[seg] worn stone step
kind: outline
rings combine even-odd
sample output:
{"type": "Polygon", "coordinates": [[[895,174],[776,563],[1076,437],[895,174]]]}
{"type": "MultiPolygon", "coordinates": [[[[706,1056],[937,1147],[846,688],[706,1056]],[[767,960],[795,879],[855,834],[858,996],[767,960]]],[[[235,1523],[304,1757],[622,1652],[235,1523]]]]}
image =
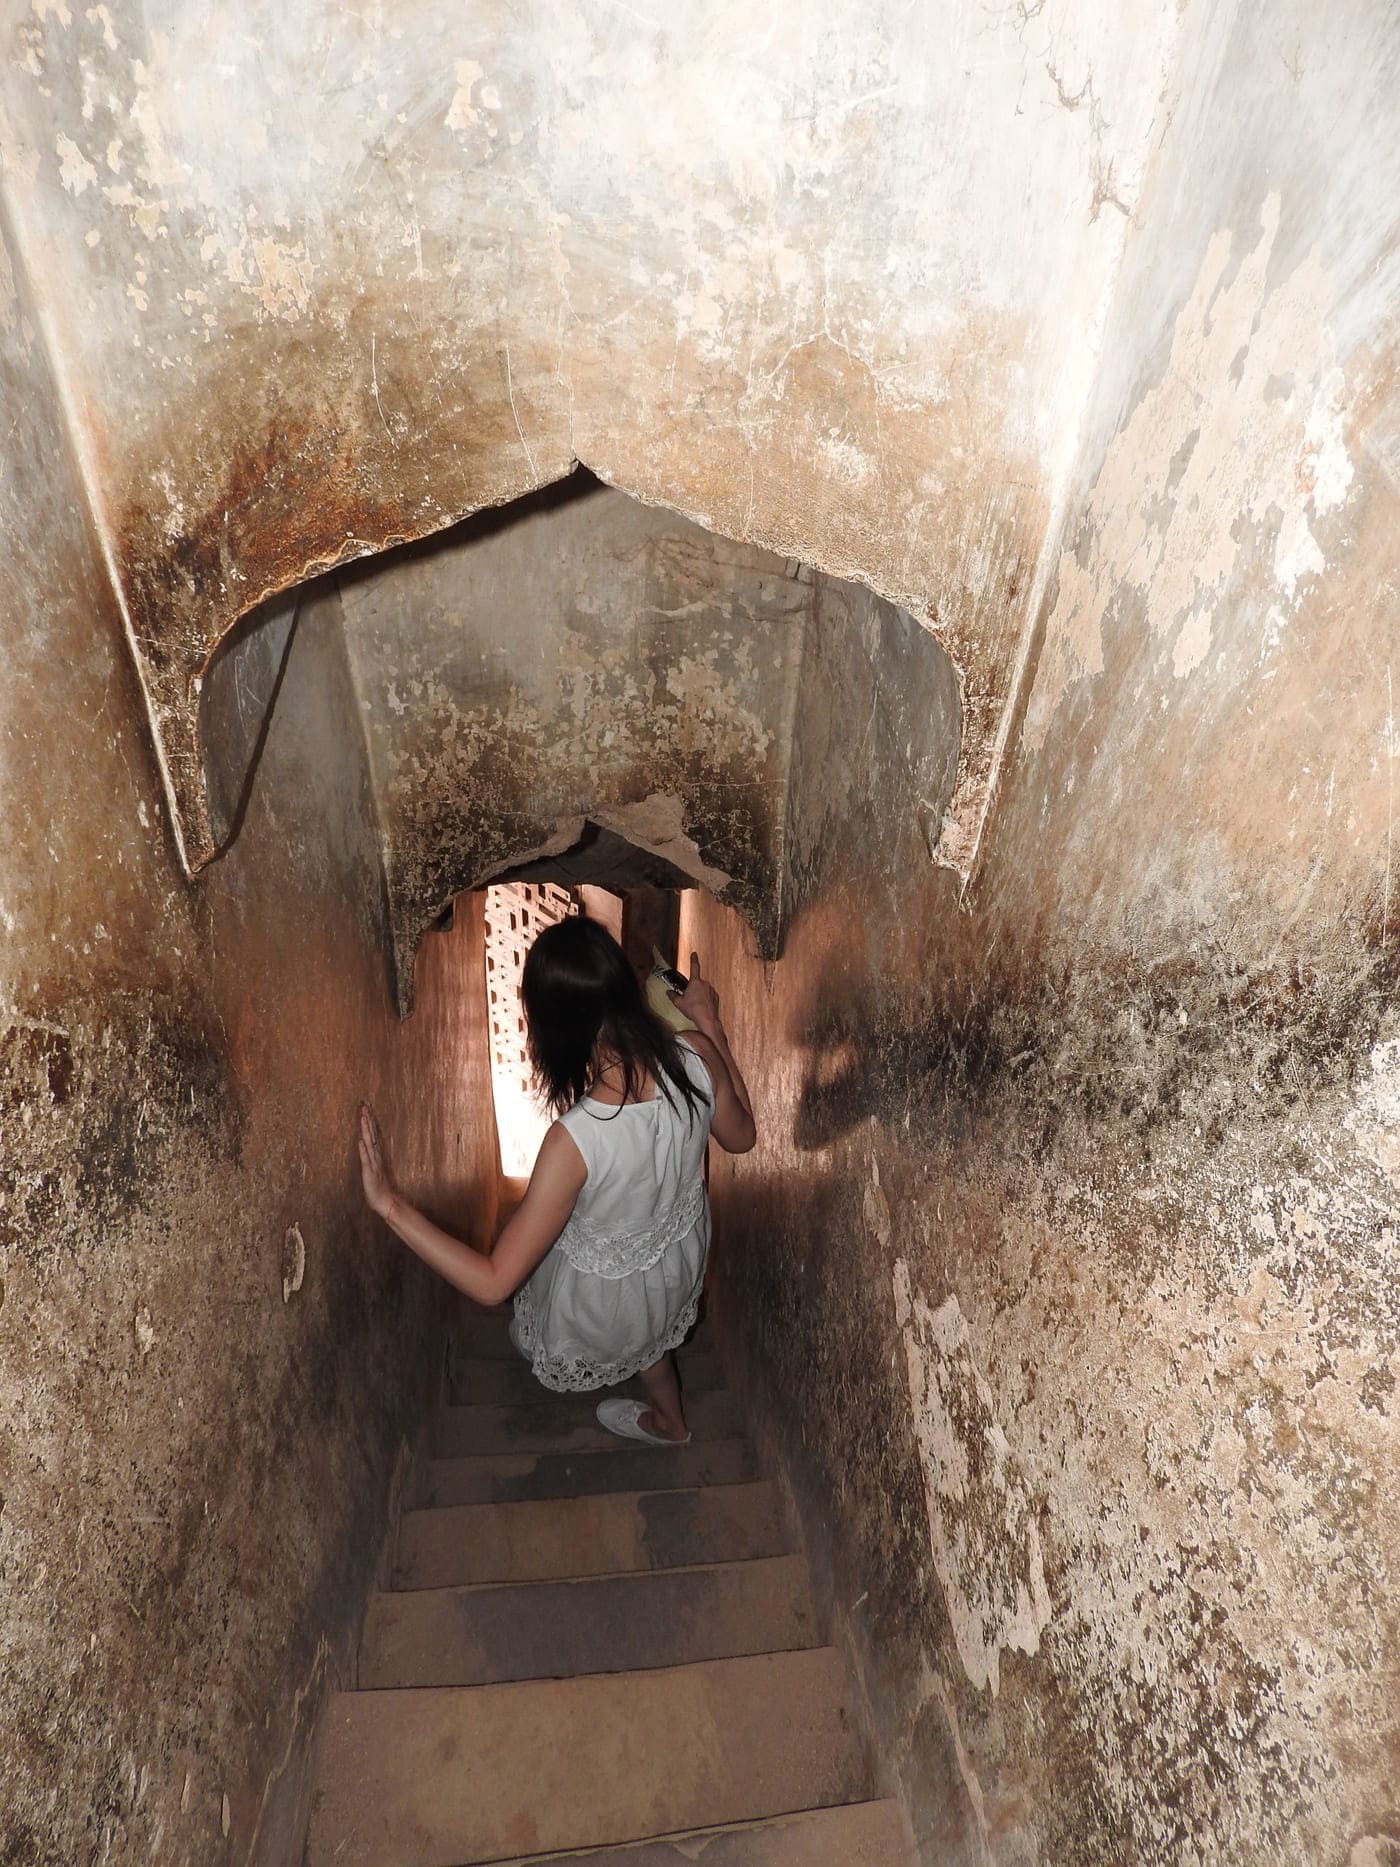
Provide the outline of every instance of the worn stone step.
{"type": "MultiPolygon", "coordinates": [[[[505,1452],[548,1451],[564,1452],[614,1448],[621,1442],[595,1420],[596,1396],[559,1396],[550,1404],[522,1406],[443,1406],[434,1423],[433,1451],[436,1457],[463,1457],[505,1452]]],[[[743,1431],[734,1397],[725,1391],[695,1394],[686,1405],[686,1418],[695,1440],[737,1436],[743,1431]]]]}
{"type": "Polygon", "coordinates": [[[839,1658],[829,1647],[638,1672],[487,1686],[338,1694],[327,1706],[307,1850],[308,1867],[457,1867],[570,1849],[597,1847],[861,1800],[867,1794],[867,1775],[839,1658]]]}
{"type": "Polygon", "coordinates": [[[673,1449],[620,1443],[608,1449],[571,1453],[507,1453],[470,1458],[425,1461],[410,1478],[406,1502],[412,1508],[601,1494],[609,1492],[680,1488],[750,1482],[761,1476],[755,1451],[746,1439],[724,1438],[698,1441],[673,1449]]]}
{"type": "Polygon", "coordinates": [[[804,1559],[791,1555],[743,1562],[564,1581],[379,1593],[372,1599],[360,1645],[359,1688],[478,1684],[663,1667],[698,1661],[809,1647],[819,1644],[804,1559]]]}
{"type": "Polygon", "coordinates": [[[395,1588],[431,1588],[499,1582],[548,1580],[754,1559],[792,1553],[777,1494],[770,1482],[416,1510],[404,1513],[392,1581],[395,1588]]]}
{"type": "MultiPolygon", "coordinates": [[[[546,1404],[558,1398],[536,1380],[528,1365],[519,1356],[508,1358],[452,1355],[448,1362],[447,1397],[452,1404],[546,1404]]],[[[687,1396],[724,1387],[724,1371],[714,1348],[707,1343],[682,1350],[678,1360],[683,1391],[687,1396]]],[[[641,1395],[640,1383],[634,1381],[615,1391],[641,1395]]]]}
{"type": "Polygon", "coordinates": [[[891,1799],[842,1805],[745,1824],[698,1830],[623,1846],[576,1852],[518,1856],[507,1867],[632,1867],[914,1867],[915,1855],[899,1805],[891,1799]]]}

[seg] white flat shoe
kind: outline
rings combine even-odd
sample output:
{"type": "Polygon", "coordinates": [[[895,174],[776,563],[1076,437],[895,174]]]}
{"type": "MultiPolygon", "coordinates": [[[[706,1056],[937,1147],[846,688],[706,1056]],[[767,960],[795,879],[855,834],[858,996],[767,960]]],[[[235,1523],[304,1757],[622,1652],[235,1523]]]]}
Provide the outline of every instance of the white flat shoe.
{"type": "Polygon", "coordinates": [[[641,1415],[649,1409],[635,1400],[612,1398],[600,1402],[596,1409],[596,1416],[600,1424],[611,1432],[621,1437],[654,1445],[677,1447],[689,1442],[692,1436],[688,1431],[684,1440],[674,1440],[648,1431],[640,1425],[641,1415]]]}

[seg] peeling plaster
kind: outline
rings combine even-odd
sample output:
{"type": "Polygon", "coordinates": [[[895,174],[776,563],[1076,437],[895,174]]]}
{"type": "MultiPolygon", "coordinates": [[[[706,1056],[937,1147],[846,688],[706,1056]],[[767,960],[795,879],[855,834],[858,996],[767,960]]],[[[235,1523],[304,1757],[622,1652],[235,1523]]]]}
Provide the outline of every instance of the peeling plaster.
{"type": "Polygon", "coordinates": [[[663,859],[717,896],[725,895],[733,878],[723,870],[710,866],[686,830],[683,804],[678,798],[657,792],[631,806],[603,807],[594,811],[594,819],[602,826],[612,830],[640,848],[663,859]]]}
{"type": "Polygon", "coordinates": [[[907,1264],[899,1258],[893,1270],[896,1319],[903,1340],[914,1425],[923,1460],[932,1558],[943,1590],[956,1648],[970,1683],[999,1693],[1001,1654],[1008,1649],[1034,1656],[1052,1613],[1033,1501],[996,1414],[994,1396],[973,1358],[970,1332],[955,1296],[949,1296],[935,1312],[913,1289],[907,1264]]]}
{"type": "Polygon", "coordinates": [[[1400,1039],[1390,1039],[1373,1046],[1369,1058],[1369,1074],[1359,1085],[1353,1107],[1344,1118],[1344,1125],[1355,1137],[1359,1145],[1381,1170],[1394,1188],[1400,1194],[1400,1039]]]}
{"type": "Polygon", "coordinates": [[[1337,291],[1315,249],[1284,279],[1270,282],[1270,263],[1279,226],[1280,197],[1271,193],[1260,208],[1256,242],[1236,256],[1233,234],[1219,231],[1209,245],[1189,297],[1175,320],[1169,356],[1159,381],[1144,393],[1112,442],[1072,544],[1060,554],[1059,584],[1025,724],[1025,743],[1032,752],[1044,746],[1055,710],[1075,684],[1104,671],[1103,637],[1128,591],[1140,593],[1153,636],[1173,635],[1172,672],[1181,680],[1205,663],[1212,641],[1211,613],[1237,567],[1246,523],[1271,530],[1276,629],[1263,651],[1267,658],[1297,598],[1300,583],[1326,567],[1312,525],[1347,501],[1355,472],[1344,438],[1345,389],[1328,325],[1337,291]]]}
{"type": "MultiPolygon", "coordinates": [[[[114,1507],[38,1553],[83,1560],[51,1633],[27,1650],[18,1717],[70,1686],[89,1721],[53,1768],[31,1724],[36,1783],[147,1845],[190,1819],[201,1859],[248,1834],[274,1740],[213,1732],[196,1767],[170,1754],[135,1617],[93,1577],[136,1578],[139,1603],[236,1577],[258,1524],[176,1519],[200,1573],[170,1579],[127,1519],[127,1440],[73,1423],[95,1387],[118,1409],[178,1357],[187,1408],[222,1420],[209,1334],[149,1278],[174,1240],[211,1241],[210,1202],[257,1218],[257,1245],[208,1259],[213,1297],[239,1293],[260,1396],[294,1326],[332,1343],[388,1312],[363,1259],[279,1302],[289,1183],[314,1241],[341,1237],[343,1187],[308,1200],[284,1137],[332,1116],[288,1071],[330,1030],[341,1071],[376,981],[374,851],[360,848],[337,963],[317,966],[299,1050],[265,1008],[293,937],[263,927],[314,878],[312,932],[345,910],[325,840],[287,829],[316,772],[263,801],[262,833],[189,890],[167,858],[140,727],[106,648],[109,598],[127,620],[192,868],[209,856],[194,709],[217,641],[270,593],[588,463],[635,496],[870,585],[936,633],[960,678],[918,686],[888,611],[824,585],[787,736],[753,697],[737,628],[643,676],[581,627],[564,649],[565,683],[479,683],[385,628],[403,665],[358,697],[393,720],[357,800],[378,815],[401,933],[483,841],[546,840],[579,799],[520,788],[501,753],[573,746],[590,796],[618,746],[707,711],[684,783],[670,743],[606,807],[656,809],[734,889],[759,874],[789,933],[782,959],[757,966],[714,907],[701,922],[766,1119],[761,1149],[715,1175],[727,1277],[817,1549],[866,1606],[870,1698],[907,1787],[929,1763],[905,1747],[927,1702],[991,1848],[1017,1862],[1388,1860],[1395,1851],[1397,1386],[1392,663],[1396,660],[1393,323],[1400,41],[1384,7],[1181,5],[1142,21],[1086,0],[987,8],[680,3],[666,14],[489,3],[467,21],[311,5],[272,32],[258,7],[87,10],[36,0],[4,29],[4,212],[20,231],[35,295],[7,315],[14,356],[50,361],[66,417],[32,428],[33,386],[16,379],[7,498],[40,488],[47,501],[9,533],[10,622],[51,733],[12,732],[6,930],[24,966],[2,1042],[26,1106],[16,1240],[83,1284],[5,1271],[13,1372],[46,1343],[83,1348],[82,1394],[45,1363],[43,1394],[8,1408],[62,1461],[87,1446],[114,1507]],[[957,786],[916,752],[910,711],[950,740],[958,684],[965,728],[957,786]],[[791,743],[786,812],[732,801],[791,743]],[[966,899],[930,865],[928,828],[947,812],[940,852],[983,875],[966,899]],[[108,583],[81,566],[85,512],[104,544],[108,583]],[[120,1019],[72,998],[74,975],[121,1002],[120,1019]],[[736,758],[698,798],[717,731],[736,758]],[[1036,679],[1019,749],[1015,695],[1036,679]]],[[[206,1631],[250,1610],[232,1583],[161,1667],[195,1687],[216,1663],[206,1631]]],[[[161,1499],[174,1509],[203,1456],[159,1429],[161,1499]]],[[[670,601],[638,607],[658,641],[693,620],[670,601]]],[[[521,648],[527,591],[486,632],[521,648]]]]}
{"type": "Polygon", "coordinates": [[[60,160],[60,179],[63,186],[71,195],[80,196],[97,178],[97,170],[83,155],[75,143],[65,135],[59,135],[56,144],[56,151],[60,160]]]}

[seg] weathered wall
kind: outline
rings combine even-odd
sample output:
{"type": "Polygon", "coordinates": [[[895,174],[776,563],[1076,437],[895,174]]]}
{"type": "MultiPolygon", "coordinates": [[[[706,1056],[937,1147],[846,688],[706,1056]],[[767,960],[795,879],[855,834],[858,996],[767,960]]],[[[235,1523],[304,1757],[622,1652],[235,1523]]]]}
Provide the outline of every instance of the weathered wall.
{"type": "MultiPolygon", "coordinates": [[[[1125,258],[1046,599],[1038,677],[969,913],[927,866],[888,802],[902,782],[890,742],[871,738],[864,794],[829,798],[800,917],[776,969],[754,968],[716,908],[697,915],[766,1116],[764,1143],[719,1180],[726,1302],[829,1571],[834,1602],[867,1654],[867,1680],[931,1861],[1379,1863],[1400,1855],[1400,1536],[1392,1482],[1400,1454],[1393,806],[1397,409],[1394,344],[1400,35],[1383,8],[1185,9],[1182,60],[1125,258]]],[[[850,677],[831,643],[833,694],[850,677]]]]}
{"type": "Polygon", "coordinates": [[[81,464],[126,610],[192,862],[210,851],[195,735],[198,669],[236,616],[308,571],[427,531],[561,475],[577,457],[611,482],[739,538],[857,577],[916,612],[928,611],[960,661],[970,722],[947,851],[968,861],[1075,441],[1109,288],[1143,169],[1179,20],[1170,7],[1144,17],[1099,0],[980,7],[810,0],[756,10],[744,0],[685,0],[661,10],[548,0],[299,6],[112,3],[11,9],[0,61],[6,188],[35,275],[81,464]]]}
{"type": "Polygon", "coordinates": [[[386,872],[401,980],[408,982],[418,935],[455,891],[478,884],[527,852],[574,843],[588,817],[671,861],[739,905],[769,948],[777,941],[791,723],[813,574],[755,547],[738,545],[583,479],[500,515],[486,514],[447,537],[336,578],[366,728],[386,849],[386,872]]]}
{"type": "MultiPolygon", "coordinates": [[[[185,881],[162,825],[161,793],[117,616],[93,549],[29,304],[16,297],[8,256],[0,261],[0,376],[8,423],[0,485],[0,615],[6,671],[0,900],[5,936],[0,1058],[0,1857],[13,1866],[288,1859],[305,1744],[320,1687],[342,1667],[382,1531],[386,1492],[401,1433],[434,1370],[435,1292],[361,1215],[350,1139],[356,1097],[368,1091],[386,1106],[408,1177],[447,1210],[494,1169],[481,1024],[479,929],[427,943],[420,966],[420,1017],[401,1032],[392,1022],[378,854],[369,828],[367,775],[343,647],[327,613],[301,616],[239,840],[196,887],[185,881]]],[[[254,656],[245,700],[260,705],[254,656]]]]}
{"type": "MultiPolygon", "coordinates": [[[[269,789],[206,893],[176,883],[102,602],[57,465],[65,433],[155,714],[191,857],[208,855],[194,678],[224,630],[269,589],[588,463],[618,486],[927,610],[960,664],[966,732],[938,852],[967,868],[1003,740],[1015,745],[969,912],[927,856],[947,773],[908,756],[899,634],[856,612],[828,631],[797,731],[784,883],[795,920],[782,961],[760,974],[708,909],[704,925],[769,1115],[764,1148],[722,1180],[731,1298],[812,1523],[832,1527],[831,1587],[868,1651],[871,1694],[933,1860],[1380,1862],[1399,1844],[1396,1591],[1394,847],[1396,22],[1372,0],[1133,9],[1080,0],[985,8],[818,5],[539,6],[208,9],[163,5],[14,10],[4,41],[5,193],[33,270],[62,406],[41,431],[22,383],[8,625],[36,699],[7,742],[18,797],[58,794],[53,820],[14,810],[15,1063],[39,1112],[22,1238],[57,1238],[48,1284],[0,1309],[26,1389],[11,1409],[46,1460],[95,1387],[113,1436],[74,1430],[99,1532],[173,1612],[168,1724],[145,1697],[150,1639],[99,1587],[81,1535],[45,1531],[76,1609],[29,1648],[50,1664],[11,1696],[34,1759],[69,1699],[91,1712],[87,1745],[56,1752],[70,1785],[93,1758],[176,1754],[181,1707],[281,1609],[223,1588],[266,1517],[183,1524],[205,1561],[183,1581],[134,1525],[120,1407],[182,1342],[151,1298],[134,1348],[120,1323],[144,1264],[197,1264],[189,1348],[155,1402],[188,1384],[207,1423],[225,1334],[273,1288],[233,1229],[275,1215],[318,1032],[335,1031],[336,1089],[315,1100],[319,1162],[343,1130],[342,1085],[390,1069],[371,998],[375,850],[347,821],[338,884],[309,918],[322,999],[302,1027],[277,1015],[305,921],[293,914],[292,789],[269,789]],[[143,1145],[163,1110],[149,1188],[78,1124],[107,1090],[143,1145]],[[69,1374],[30,1348],[37,1303],[92,1355],[69,1374]],[[41,591],[71,634],[26,626],[41,591]],[[157,986],[180,1012],[172,1031],[145,1009],[157,986]]],[[[299,1449],[283,1400],[294,1362],[266,1327],[244,1385],[252,1445],[299,1449]]],[[[198,1497],[228,1434],[172,1442],[140,1412],[165,1501],[198,1497]]],[[[376,1261],[352,1255],[337,1289],[362,1342],[376,1261]]],[[[228,1724],[203,1735],[193,1797],[216,1758],[263,1780],[228,1724]]],[[[297,1556],[314,1535],[274,1460],[297,1556]]],[[[922,717],[952,717],[933,675],[922,717]]],[[[237,812],[230,753],[218,809],[237,812]]]]}

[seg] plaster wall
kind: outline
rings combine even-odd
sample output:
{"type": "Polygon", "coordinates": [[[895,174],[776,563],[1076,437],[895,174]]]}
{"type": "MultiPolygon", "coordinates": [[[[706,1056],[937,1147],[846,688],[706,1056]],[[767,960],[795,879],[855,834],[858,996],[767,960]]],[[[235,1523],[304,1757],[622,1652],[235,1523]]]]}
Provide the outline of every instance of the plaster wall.
{"type": "MultiPolygon", "coordinates": [[[[321,1689],[345,1671],[360,1604],[377,1556],[392,1468],[435,1366],[436,1294],[361,1216],[351,1144],[354,1105],[363,1092],[382,1103],[408,1177],[447,1215],[495,1178],[481,1023],[479,928],[426,942],[419,973],[424,1010],[402,1031],[393,1019],[368,777],[343,644],[325,612],[274,620],[285,675],[238,841],[196,888],[185,879],[163,822],[160,786],[117,613],[70,459],[33,307],[6,254],[0,261],[0,386],[8,421],[0,483],[0,617],[7,674],[0,768],[6,835],[0,861],[4,946],[0,1054],[0,1858],[13,1865],[287,1860],[298,1829],[302,1758],[321,1689]]],[[[257,710],[259,660],[245,642],[246,704],[257,710]]]]}
{"type": "Polygon", "coordinates": [[[314,569],[428,532],[586,463],[605,479],[715,529],[860,580],[931,621],[960,663],[969,726],[945,850],[964,870],[971,858],[1070,466],[1104,314],[1180,31],[1177,12],[1075,0],[985,6],[683,0],[662,12],[590,1],[276,5],[112,4],[11,9],[0,59],[6,194],[32,271],[80,466],[146,690],[185,859],[196,867],[212,850],[196,735],[199,671],[235,618],[314,569]]]}
{"type": "Polygon", "coordinates": [[[517,858],[575,843],[589,818],[672,863],[739,906],[770,950],[778,941],[789,744],[813,584],[812,572],[765,551],[724,540],[666,511],[644,505],[581,477],[505,514],[485,514],[447,536],[336,578],[373,769],[399,973],[406,995],[418,936],[456,891],[478,885],[517,858]]]}
{"type": "MultiPolygon", "coordinates": [[[[870,1697],[930,1861],[1379,1863],[1400,1856],[1400,1532],[1393,1503],[1400,1354],[1396,1232],[1393,789],[1397,507],[1394,333],[1397,36],[1383,8],[1183,9],[1183,58],[1127,245],[1047,589],[1035,683],[969,903],[919,861],[888,787],[901,785],[890,740],[868,739],[865,787],[827,799],[803,908],[776,969],[753,966],[719,910],[699,902],[693,937],[721,961],[723,995],[757,1079],[765,1139],[717,1181],[726,1308],[827,1571],[836,1616],[863,1652],[870,1697]]],[[[839,643],[827,643],[831,692],[849,680],[839,643]]]]}
{"type": "MultiPolygon", "coordinates": [[[[1400,1845],[1396,1583],[1394,847],[1396,24],[1384,7],[1046,5],[553,7],[200,8],[38,5],[6,20],[4,197],[37,290],[12,332],[17,451],[7,614],[30,711],[6,741],[18,798],[56,797],[52,823],[16,806],[12,1055],[25,1090],[19,1239],[41,1268],[6,1271],[7,1411],[40,1449],[22,1469],[22,1561],[25,1649],[9,1713],[64,1810],[87,1808],[93,1758],[118,1760],[99,1816],[129,1849],[216,1847],[213,1774],[230,1779],[232,1851],[253,1832],[275,1742],[217,1723],[201,1684],[301,1627],[285,1679],[310,1678],[311,1603],[350,1601],[359,1525],[306,1517],[305,1446],[347,1447],[351,1367],[366,1496],[382,1483],[397,1418],[371,1317],[414,1340],[417,1299],[388,1264],[347,1252],[301,1356],[273,1331],[281,1287],[250,1246],[264,1212],[279,1256],[290,1186],[348,1216],[345,1116],[361,1081],[401,1081],[378,999],[380,869],[419,906],[432,892],[431,837],[459,835],[436,779],[495,718],[421,690],[447,745],[399,735],[389,666],[351,630],[353,679],[372,722],[368,781],[346,716],[335,603],[302,687],[305,732],[266,744],[293,782],[254,790],[242,834],[199,894],[183,884],[239,798],[235,740],[209,817],[197,686],[216,642],[247,609],[316,568],[425,532],[586,462],[618,487],[906,602],[955,652],[965,720],[957,773],[910,748],[900,627],[862,599],[821,606],[794,719],[781,886],[792,924],[781,960],[760,967],[716,908],[698,912],[767,1122],[761,1150],[718,1178],[729,1317],[820,1551],[929,1860],[1388,1863],[1400,1845]],[[272,1520],[288,1522],[301,1607],[244,1594],[234,1579],[272,1520]],[[200,1564],[166,1568],[127,1501],[138,1442],[160,1507],[200,1564]],[[222,1486],[228,1420],[248,1418],[235,1470],[277,1473],[267,1510],[222,1486]],[[47,1470],[73,1444],[93,1503],[66,1531],[47,1470]],[[182,852],[166,846],[138,717],[148,703],[182,852]],[[201,1430],[176,1442],[151,1420],[186,1384],[201,1430]],[[229,1315],[247,1322],[237,1396],[219,1387],[229,1315]],[[186,1815],[163,1764],[199,1732],[186,1815]],[[314,981],[289,1017],[292,956],[310,926],[314,981]],[[284,1400],[311,1367],[319,1437],[284,1400]],[[140,1578],[127,1622],[101,1572],[140,1578]],[[37,331],[56,367],[27,377],[37,331]],[[122,629],[143,686],[123,686],[122,629]]],[[[539,636],[520,631],[529,733],[594,728],[551,694],[539,636]]],[[[423,583],[437,665],[457,652],[452,615],[423,583]]],[[[952,720],[951,695],[930,675],[918,721],[952,720]]],[[[15,1848],[37,1849],[49,1813],[24,1811],[15,1848]]],[[[544,779],[520,816],[554,822],[544,779]]]]}

